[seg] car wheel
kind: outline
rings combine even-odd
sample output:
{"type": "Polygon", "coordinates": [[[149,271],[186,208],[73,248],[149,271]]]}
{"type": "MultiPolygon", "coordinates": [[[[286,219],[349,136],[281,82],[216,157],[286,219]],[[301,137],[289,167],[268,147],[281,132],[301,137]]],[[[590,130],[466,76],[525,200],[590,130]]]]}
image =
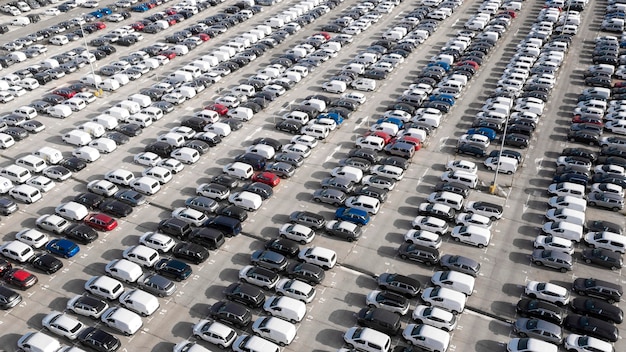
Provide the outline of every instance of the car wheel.
{"type": "Polygon", "coordinates": [[[460,238],[456,237],[454,239],[455,242],[460,242],[460,238]]]}
{"type": "Polygon", "coordinates": [[[614,271],[618,269],[616,266],[611,266],[611,270],[614,271]]]}
{"type": "Polygon", "coordinates": [[[563,268],[565,267],[561,268],[560,269],[561,274],[562,273],[566,273],[568,271],[567,268],[563,268]]]}
{"type": "Polygon", "coordinates": [[[352,237],[348,237],[347,240],[347,241],[351,243],[352,242],[356,239],[352,237]]]}
{"type": "Polygon", "coordinates": [[[617,212],[618,211],[621,209],[617,207],[613,207],[612,210],[613,211],[617,212]]]}
{"type": "Polygon", "coordinates": [[[585,261],[587,264],[591,264],[591,260],[590,259],[586,259],[585,261]]]}
{"type": "Polygon", "coordinates": [[[399,256],[401,257],[399,258],[406,260],[407,258],[407,256],[403,254],[399,256]]]}

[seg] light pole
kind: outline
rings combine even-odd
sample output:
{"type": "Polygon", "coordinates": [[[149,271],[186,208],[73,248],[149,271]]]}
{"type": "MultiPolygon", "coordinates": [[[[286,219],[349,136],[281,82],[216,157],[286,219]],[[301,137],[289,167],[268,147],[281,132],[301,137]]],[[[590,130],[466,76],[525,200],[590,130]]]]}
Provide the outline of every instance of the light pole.
{"type": "Polygon", "coordinates": [[[501,139],[502,139],[498,156],[498,162],[496,166],[495,173],[492,183],[489,189],[491,194],[496,194],[497,188],[497,179],[499,172],[500,165],[500,161],[504,147],[507,130],[508,124],[508,115],[505,120],[505,123],[503,133],[501,139]]]}
{"type": "MultiPolygon", "coordinates": [[[[92,76],[93,83],[95,88],[97,88],[95,96],[100,97],[102,96],[102,89],[101,89],[96,81],[95,77],[96,77],[94,68],[93,63],[89,56],[87,54],[87,59],[89,62],[90,67],[92,76]]],[[[84,21],[84,14],[85,13],[81,14],[81,21],[79,21],[79,25],[84,43],[85,50],[88,54],[89,53],[88,49],[88,45],[86,39],[85,33],[83,29],[82,22],[83,19],[84,21]]]]}

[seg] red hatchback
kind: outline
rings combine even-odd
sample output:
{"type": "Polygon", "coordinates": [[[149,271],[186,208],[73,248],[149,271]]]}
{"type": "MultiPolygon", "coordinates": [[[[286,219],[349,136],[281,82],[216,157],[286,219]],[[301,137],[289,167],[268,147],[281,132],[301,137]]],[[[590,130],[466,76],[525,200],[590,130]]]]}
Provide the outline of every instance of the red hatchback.
{"type": "Polygon", "coordinates": [[[204,33],[200,33],[196,36],[203,41],[206,41],[210,40],[210,36],[208,34],[204,33]]]}
{"type": "Polygon", "coordinates": [[[602,120],[597,118],[591,117],[584,117],[580,115],[575,115],[572,119],[572,123],[590,123],[602,126],[603,124],[602,120]]]}
{"type": "Polygon", "coordinates": [[[162,52],[158,55],[160,55],[167,57],[170,60],[174,59],[176,57],[176,53],[173,51],[167,50],[162,52]]]}
{"type": "Polygon", "coordinates": [[[134,30],[137,31],[142,31],[145,27],[146,26],[142,23],[140,22],[136,22],[131,25],[134,30]]]}
{"type": "Polygon", "coordinates": [[[110,231],[116,228],[118,224],[115,219],[105,214],[99,213],[90,213],[84,220],[85,224],[89,226],[98,230],[105,231],[110,231]]]}
{"type": "Polygon", "coordinates": [[[225,105],[219,104],[213,104],[206,107],[204,108],[207,110],[212,110],[217,112],[217,113],[221,115],[225,115],[228,113],[228,109],[225,105]]]}
{"type": "Polygon", "coordinates": [[[33,286],[38,282],[38,278],[33,274],[25,270],[16,268],[12,270],[5,274],[4,279],[7,283],[20,289],[24,290],[29,288],[33,286]]]}
{"type": "Polygon", "coordinates": [[[389,143],[391,141],[392,137],[388,134],[384,132],[378,131],[373,131],[375,132],[369,131],[367,132],[366,132],[364,136],[374,136],[382,138],[384,141],[385,145],[389,143]]]}
{"type": "Polygon", "coordinates": [[[98,30],[101,30],[106,28],[106,24],[103,22],[95,22],[94,24],[98,30]]]}
{"type": "Polygon", "coordinates": [[[399,142],[403,142],[408,143],[413,145],[415,149],[415,151],[418,151],[421,147],[421,143],[420,139],[414,137],[408,136],[403,136],[399,138],[392,140],[391,144],[392,143],[399,142]]]}
{"type": "Polygon", "coordinates": [[[320,32],[313,34],[315,35],[319,35],[323,36],[326,40],[330,40],[331,39],[331,35],[327,32],[320,32]]]}
{"type": "Polygon", "coordinates": [[[76,93],[76,92],[70,89],[66,88],[61,88],[54,90],[52,93],[63,97],[67,99],[73,98],[76,93]]]}
{"type": "Polygon", "coordinates": [[[265,171],[267,172],[261,172],[256,174],[252,177],[252,181],[255,182],[259,182],[270,186],[273,187],[277,186],[280,182],[280,178],[276,175],[273,173],[269,172],[265,171]]]}

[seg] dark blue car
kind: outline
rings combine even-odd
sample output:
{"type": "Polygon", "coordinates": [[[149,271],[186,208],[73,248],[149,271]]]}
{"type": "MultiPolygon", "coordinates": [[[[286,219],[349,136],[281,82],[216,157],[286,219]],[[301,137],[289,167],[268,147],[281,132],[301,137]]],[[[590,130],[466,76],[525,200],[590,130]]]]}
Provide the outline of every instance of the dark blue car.
{"type": "Polygon", "coordinates": [[[74,256],[78,253],[80,249],[78,245],[72,241],[65,239],[53,239],[46,244],[46,249],[53,254],[59,256],[66,258],[70,258],[74,256]]]}
{"type": "Polygon", "coordinates": [[[397,125],[399,129],[402,129],[404,125],[404,123],[401,119],[393,117],[386,117],[388,118],[384,118],[378,119],[376,123],[379,124],[383,122],[393,123],[393,124],[397,125]]]}
{"type": "Polygon", "coordinates": [[[481,127],[477,128],[471,128],[465,133],[469,135],[474,134],[479,134],[488,137],[490,141],[492,141],[496,139],[497,135],[495,131],[493,129],[485,127],[481,127]]]}
{"type": "Polygon", "coordinates": [[[369,222],[370,218],[367,212],[359,209],[342,207],[336,210],[335,215],[336,219],[341,220],[348,221],[360,225],[365,225],[369,222]]]}
{"type": "Polygon", "coordinates": [[[447,94],[434,94],[429,97],[429,101],[442,102],[446,103],[452,106],[455,104],[455,100],[454,96],[447,94]]]}
{"type": "Polygon", "coordinates": [[[553,178],[553,182],[558,183],[565,182],[569,182],[583,185],[587,185],[589,181],[589,178],[585,175],[577,173],[564,173],[566,174],[556,175],[553,178]]]}

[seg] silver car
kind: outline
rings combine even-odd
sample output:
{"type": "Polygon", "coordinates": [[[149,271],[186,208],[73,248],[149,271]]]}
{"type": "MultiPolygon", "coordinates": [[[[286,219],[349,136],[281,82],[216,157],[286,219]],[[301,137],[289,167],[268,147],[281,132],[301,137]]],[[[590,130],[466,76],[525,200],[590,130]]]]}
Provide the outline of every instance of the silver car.
{"type": "Polygon", "coordinates": [[[160,297],[171,296],[175,292],[177,288],[175,283],[168,279],[160,275],[156,274],[143,274],[137,281],[139,287],[150,293],[152,293],[160,297]]]}
{"type": "Polygon", "coordinates": [[[561,251],[540,249],[535,249],[532,253],[531,257],[531,261],[538,266],[544,266],[557,269],[564,273],[572,270],[572,264],[573,260],[571,255],[567,253],[561,251]]]}
{"type": "Polygon", "coordinates": [[[518,318],[513,327],[514,332],[523,337],[532,337],[536,338],[559,345],[562,343],[563,335],[562,330],[560,326],[540,319],[518,318]]]}
{"type": "Polygon", "coordinates": [[[337,206],[341,206],[345,202],[346,198],[346,194],[344,192],[334,189],[319,189],[314,192],[313,196],[313,200],[317,202],[321,202],[337,206]]]}

